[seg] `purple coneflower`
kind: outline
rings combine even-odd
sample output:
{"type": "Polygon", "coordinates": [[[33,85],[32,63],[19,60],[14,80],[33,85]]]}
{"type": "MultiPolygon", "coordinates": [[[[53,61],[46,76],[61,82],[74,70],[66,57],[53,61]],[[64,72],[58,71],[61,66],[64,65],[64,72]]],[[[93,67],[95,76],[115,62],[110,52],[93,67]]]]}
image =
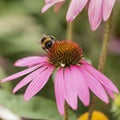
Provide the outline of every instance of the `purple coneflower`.
{"type": "MultiPolygon", "coordinates": [[[[87,4],[88,6],[88,14],[89,20],[91,27],[92,30],[96,30],[100,24],[103,18],[104,22],[105,21],[108,19],[112,11],[113,7],[115,3],[115,0],[71,0],[71,2],[67,12],[66,20],[69,22],[73,21],[76,17],[83,9],[87,4]]],[[[56,7],[60,8],[61,4],[62,4],[67,0],[45,0],[45,4],[46,3],[44,7],[42,9],[42,13],[43,13],[49,8],[54,5],[56,6],[55,9],[56,7]]]]}
{"type": "Polygon", "coordinates": [[[59,112],[62,116],[64,113],[64,106],[65,102],[74,110],[76,110],[78,105],[78,97],[84,105],[87,106],[90,104],[90,90],[99,98],[104,102],[107,103],[109,102],[108,98],[108,94],[111,98],[114,98],[114,93],[118,93],[118,90],[114,84],[104,75],[97,70],[85,60],[83,58],[82,60],[83,53],[82,49],[74,42],[70,41],[56,41],[53,43],[48,45],[49,49],[49,50],[46,56],[42,57],[38,56],[33,56],[24,58],[19,60],[14,64],[15,66],[24,67],[28,67],[28,68],[22,71],[12,75],[3,79],[2,82],[10,81],[20,77],[26,75],[26,77],[20,81],[17,85],[13,90],[13,94],[21,88],[29,83],[24,95],[24,99],[27,101],[41,90],[45,85],[54,71],[55,71],[55,75],[54,88],[57,106],[59,112]]]}

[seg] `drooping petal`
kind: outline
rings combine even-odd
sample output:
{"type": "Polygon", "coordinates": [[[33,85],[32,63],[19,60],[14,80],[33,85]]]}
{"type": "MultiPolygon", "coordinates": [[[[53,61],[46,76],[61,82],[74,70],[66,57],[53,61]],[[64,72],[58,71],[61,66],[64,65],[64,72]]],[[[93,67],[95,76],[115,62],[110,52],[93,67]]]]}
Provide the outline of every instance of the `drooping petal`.
{"type": "Polygon", "coordinates": [[[45,4],[45,7],[44,5],[41,11],[43,13],[47,11],[50,7],[54,5],[55,4],[53,4],[49,3],[45,4]]]}
{"type": "Polygon", "coordinates": [[[102,8],[103,0],[90,0],[89,4],[88,13],[89,20],[91,27],[91,28],[93,31],[96,30],[100,23],[101,23],[102,19],[102,8]]]}
{"type": "Polygon", "coordinates": [[[57,13],[60,9],[62,6],[64,2],[60,2],[56,4],[54,8],[54,13],[57,13]]]}
{"type": "Polygon", "coordinates": [[[22,71],[9,76],[1,80],[1,82],[3,82],[10,81],[25,75],[31,72],[40,67],[40,65],[37,65],[26,69],[22,71]]]}
{"type": "Polygon", "coordinates": [[[104,88],[105,90],[109,96],[113,99],[114,99],[114,95],[113,91],[112,91],[109,89],[105,87],[104,88]]]}
{"type": "Polygon", "coordinates": [[[57,3],[65,1],[66,0],[50,0],[52,1],[48,1],[42,9],[41,11],[42,13],[46,12],[49,8],[57,3]]]}
{"type": "Polygon", "coordinates": [[[45,0],[45,3],[47,3],[53,0],[45,0]]]}
{"type": "Polygon", "coordinates": [[[55,79],[55,86],[54,90],[55,88],[55,93],[56,101],[59,113],[62,115],[64,115],[64,106],[65,102],[64,93],[65,92],[64,87],[64,82],[63,75],[63,71],[64,70],[60,69],[56,72],[55,79]]]}
{"type": "Polygon", "coordinates": [[[103,0],[103,20],[105,21],[109,18],[115,3],[115,0],[103,0]]]}
{"type": "Polygon", "coordinates": [[[74,19],[75,19],[78,14],[82,11],[88,1],[89,0],[72,0],[68,9],[67,15],[66,18],[67,21],[70,22],[74,19]]]}
{"type": "Polygon", "coordinates": [[[45,0],[46,3],[57,3],[62,1],[64,0],[45,0]]]}
{"type": "Polygon", "coordinates": [[[31,57],[27,57],[20,59],[15,62],[14,66],[24,67],[29,66],[27,67],[39,64],[47,61],[49,59],[46,57],[32,56],[31,57]]]}
{"type": "Polygon", "coordinates": [[[13,93],[17,92],[19,89],[26,85],[30,82],[35,78],[37,78],[40,73],[44,71],[47,67],[48,66],[44,66],[40,68],[26,76],[24,79],[19,82],[13,90],[13,93]]]}
{"type": "Polygon", "coordinates": [[[107,88],[111,90],[116,93],[118,93],[119,92],[117,88],[111,81],[112,80],[110,80],[103,74],[97,70],[89,64],[87,62],[83,61],[84,66],[89,72],[90,73],[102,84],[107,88]]]}
{"type": "Polygon", "coordinates": [[[106,103],[109,103],[108,97],[103,87],[96,78],[89,73],[84,67],[84,65],[79,66],[81,67],[81,70],[80,70],[84,75],[87,81],[89,87],[93,93],[106,103]]]}
{"type": "Polygon", "coordinates": [[[66,67],[64,70],[64,78],[65,92],[65,98],[67,102],[72,108],[72,109],[76,110],[77,108],[77,90],[75,84],[75,82],[72,75],[71,71],[69,67],[66,67]]]}
{"type": "Polygon", "coordinates": [[[48,66],[50,67],[44,71],[41,73],[40,73],[38,77],[34,78],[32,82],[30,84],[26,90],[24,95],[24,99],[27,101],[33,96],[36,94],[44,87],[48,80],[50,76],[51,75],[54,68],[54,66],[50,65],[52,66],[48,66]]]}
{"type": "Polygon", "coordinates": [[[80,99],[85,106],[88,106],[90,102],[90,96],[88,86],[84,77],[80,70],[81,70],[79,66],[71,65],[71,70],[73,74],[74,80],[76,81],[77,93],[80,99]]]}

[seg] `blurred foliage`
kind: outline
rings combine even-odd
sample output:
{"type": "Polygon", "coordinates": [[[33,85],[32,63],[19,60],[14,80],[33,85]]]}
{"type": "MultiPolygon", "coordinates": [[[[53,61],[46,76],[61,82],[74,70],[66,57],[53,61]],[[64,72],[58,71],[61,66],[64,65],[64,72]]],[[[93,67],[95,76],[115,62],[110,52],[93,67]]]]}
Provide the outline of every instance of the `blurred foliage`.
{"type": "Polygon", "coordinates": [[[116,117],[116,120],[120,120],[120,94],[118,95],[117,96],[116,94],[115,99],[112,105],[111,112],[113,112],[115,117],[116,117]]]}
{"type": "MultiPolygon", "coordinates": [[[[61,120],[62,118],[58,112],[57,107],[56,109],[56,104],[50,100],[46,99],[42,97],[35,97],[31,99],[31,100],[27,102],[23,101],[23,95],[10,95],[12,94],[4,90],[0,89],[0,104],[3,105],[11,110],[16,114],[25,118],[35,119],[36,120],[36,119],[41,120],[39,119],[44,120],[61,120]],[[19,100],[19,104],[18,102],[19,100]]],[[[75,115],[70,110],[70,120],[74,120],[77,119],[75,115]]]]}
{"type": "MultiPolygon", "coordinates": [[[[58,39],[62,39],[64,40],[66,36],[66,22],[65,18],[66,14],[66,10],[68,9],[67,3],[64,4],[59,12],[56,14],[53,13],[53,7],[44,14],[41,13],[41,8],[42,8],[44,4],[44,0],[0,0],[0,78],[21,70],[22,69],[16,68],[12,66],[14,62],[18,59],[22,57],[33,55],[44,55],[45,53],[41,48],[41,47],[38,43],[43,34],[53,35],[54,36],[58,39]]],[[[101,47],[102,42],[103,34],[104,23],[101,24],[97,31],[93,32],[91,31],[86,10],[84,10],[74,21],[74,41],[75,41],[82,47],[85,54],[85,57],[91,60],[92,64],[97,68],[101,47]]],[[[119,82],[120,74],[119,75],[120,67],[120,52],[119,54],[113,53],[113,52],[109,50],[108,58],[107,61],[106,66],[104,71],[107,76],[116,84],[119,89],[120,87],[119,82]]],[[[55,102],[54,93],[54,87],[53,82],[51,79],[47,84],[41,91],[38,95],[43,97],[45,98],[34,98],[37,99],[49,99],[55,102]]],[[[120,9],[119,4],[116,3],[113,19],[113,33],[111,38],[117,37],[120,32],[120,30],[118,26],[120,26],[119,21],[120,17],[120,9]]],[[[97,103],[96,109],[100,110],[107,114],[107,115],[111,117],[110,110],[109,112],[110,106],[106,105],[100,101],[98,99],[98,105],[97,103]]],[[[84,112],[88,109],[82,105],[80,101],[79,100],[79,105],[78,110],[74,112],[78,116],[84,112]]],[[[12,82],[11,81],[9,85],[0,86],[3,88],[8,89],[6,90],[13,88],[18,81],[18,80],[12,82]]],[[[15,98],[15,95],[12,99],[14,99],[23,102],[21,98],[22,97],[16,96],[15,98]]],[[[12,103],[11,98],[9,101],[5,100],[9,102],[9,106],[12,110],[12,103]]],[[[23,92],[25,88],[21,90],[18,94],[23,92]]],[[[41,100],[43,101],[37,101],[39,104],[45,100],[41,100]]],[[[36,102],[36,100],[34,101],[33,99],[32,103],[36,102]]],[[[120,37],[119,35],[119,39],[120,41],[120,37]]],[[[47,108],[50,109],[51,111],[51,108],[47,108]]],[[[111,118],[114,119],[114,117],[111,118]]]]}

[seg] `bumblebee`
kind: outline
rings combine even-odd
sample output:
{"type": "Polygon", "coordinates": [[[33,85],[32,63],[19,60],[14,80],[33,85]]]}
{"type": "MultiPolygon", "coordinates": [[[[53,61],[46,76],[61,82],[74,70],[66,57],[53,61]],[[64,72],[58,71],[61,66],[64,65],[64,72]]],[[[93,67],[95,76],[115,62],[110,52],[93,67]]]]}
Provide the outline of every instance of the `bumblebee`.
{"type": "Polygon", "coordinates": [[[44,35],[43,36],[40,41],[41,41],[41,43],[43,50],[46,50],[44,51],[49,52],[50,47],[51,48],[55,41],[55,37],[54,36],[50,36],[44,35]]]}

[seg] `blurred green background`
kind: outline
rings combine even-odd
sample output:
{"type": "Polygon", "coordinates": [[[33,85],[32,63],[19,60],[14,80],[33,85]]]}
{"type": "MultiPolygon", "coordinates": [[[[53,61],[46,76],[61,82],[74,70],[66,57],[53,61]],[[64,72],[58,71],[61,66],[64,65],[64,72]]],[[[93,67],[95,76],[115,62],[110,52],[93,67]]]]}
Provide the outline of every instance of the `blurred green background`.
{"type": "MultiPolygon", "coordinates": [[[[38,43],[43,34],[51,35],[55,36],[59,40],[65,40],[66,36],[66,22],[65,17],[68,6],[66,2],[61,9],[57,14],[53,13],[53,8],[50,9],[44,14],[41,13],[41,9],[44,4],[44,0],[0,0],[0,78],[2,78],[18,71],[22,70],[21,68],[17,68],[13,67],[14,62],[18,59],[22,57],[30,56],[35,55],[42,55],[46,53],[40,48],[42,47],[38,43]]],[[[77,42],[83,49],[86,58],[91,60],[92,64],[97,68],[101,47],[104,29],[104,23],[102,23],[100,27],[94,32],[91,31],[90,26],[88,21],[87,10],[84,10],[74,21],[74,33],[73,40],[77,42]]],[[[116,85],[120,90],[120,7],[116,3],[113,16],[113,23],[111,39],[108,52],[108,56],[104,72],[116,85]]],[[[52,80],[50,80],[47,85],[43,88],[41,92],[39,92],[39,96],[52,100],[52,102],[55,102],[54,92],[54,88],[52,80]]],[[[110,112],[111,104],[106,105],[102,102],[98,100],[96,107],[96,109],[101,111],[108,115],[112,119],[117,118],[110,112]]],[[[1,89],[3,88],[11,92],[11,90],[19,80],[16,80],[8,83],[1,84],[1,89]]],[[[72,113],[78,117],[80,115],[84,112],[88,110],[88,108],[83,106],[79,100],[79,106],[78,110],[72,113]]],[[[3,103],[4,99],[0,103],[11,109],[13,104],[10,100],[4,102],[3,103]],[[5,102],[9,102],[9,107],[7,106],[5,102]]],[[[7,98],[2,96],[4,92],[0,92],[0,99],[7,98]]],[[[24,93],[25,88],[24,88],[17,93],[19,94],[24,93]]],[[[21,113],[20,115],[23,117],[29,117],[21,113]]],[[[49,118],[48,120],[60,120],[55,118],[53,119],[49,118]]],[[[17,109],[21,109],[16,106],[16,110],[12,111],[17,111],[17,109]]],[[[32,104],[37,103],[33,100],[32,104]]],[[[32,117],[32,119],[39,119],[38,118],[32,117]]],[[[46,110],[50,112],[52,110],[48,109],[46,110]]],[[[41,120],[46,119],[48,118],[41,118],[41,120]]],[[[16,114],[20,113],[20,110],[16,114]]],[[[11,98],[14,99],[19,99],[17,98],[11,98]]],[[[10,93],[11,97],[13,95],[10,93]]],[[[20,100],[23,101],[23,99],[20,100]]]]}

